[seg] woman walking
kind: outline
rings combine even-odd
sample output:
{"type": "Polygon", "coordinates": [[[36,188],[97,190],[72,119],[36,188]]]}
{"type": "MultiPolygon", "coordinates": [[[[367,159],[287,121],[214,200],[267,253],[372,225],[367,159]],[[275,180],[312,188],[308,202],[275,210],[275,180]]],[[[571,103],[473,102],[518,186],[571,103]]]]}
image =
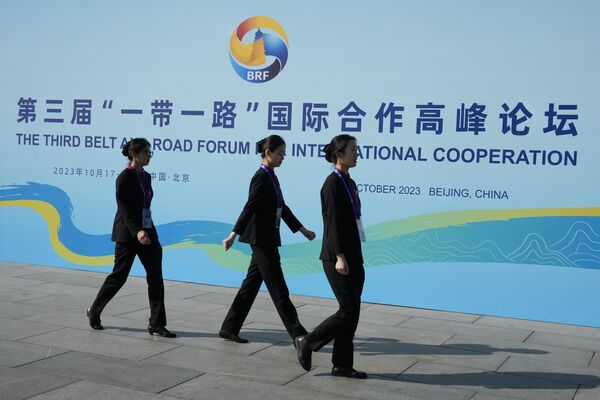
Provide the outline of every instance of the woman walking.
{"type": "Polygon", "coordinates": [[[349,170],[356,166],[358,157],[356,139],[349,135],[338,135],[324,148],[326,161],[335,164],[335,169],[326,179],[320,192],[324,232],[320,258],[323,264],[324,271],[339,305],[338,311],[323,322],[309,334],[295,339],[298,359],[302,367],[307,371],[311,369],[312,352],[319,350],[333,339],[332,368],[331,375],[361,379],[367,378],[367,373],[353,369],[353,340],[359,319],[362,292],[365,276],[361,245],[365,238],[361,220],[361,206],[356,184],[350,177],[349,170]]]}
{"type": "Polygon", "coordinates": [[[257,152],[261,154],[262,163],[251,180],[248,199],[230,235],[222,241],[226,251],[232,246],[237,234],[240,242],[251,244],[252,255],[247,274],[226,316],[219,333],[222,338],[244,344],[248,341],[240,337],[239,333],[263,281],[264,281],[279,315],[289,335],[294,338],[307,333],[298,318],[296,310],[289,297],[289,291],[283,275],[278,248],[281,244],[280,237],[280,223],[282,219],[294,233],[300,231],[309,241],[315,238],[314,232],[305,229],[292,212],[284,200],[282,189],[274,170],[282,165],[286,148],[283,138],[277,135],[271,135],[257,143],[257,152]]]}
{"type": "Polygon", "coordinates": [[[113,272],[109,274],[100,289],[94,302],[87,310],[87,314],[90,326],[94,329],[99,330],[103,329],[100,318],[101,313],[107,304],[117,293],[126,281],[137,254],[147,273],[148,293],[150,308],[148,331],[151,335],[156,334],[165,337],[172,338],[177,336],[166,328],[166,315],[164,301],[164,286],[162,272],[162,248],[151,216],[150,207],[154,194],[151,184],[151,175],[142,168],[149,164],[152,154],[149,142],[143,138],[135,138],[128,142],[122,150],[122,154],[128,158],[130,163],[119,175],[116,180],[116,190],[117,210],[113,225],[112,238],[115,243],[115,260],[113,272]]]}

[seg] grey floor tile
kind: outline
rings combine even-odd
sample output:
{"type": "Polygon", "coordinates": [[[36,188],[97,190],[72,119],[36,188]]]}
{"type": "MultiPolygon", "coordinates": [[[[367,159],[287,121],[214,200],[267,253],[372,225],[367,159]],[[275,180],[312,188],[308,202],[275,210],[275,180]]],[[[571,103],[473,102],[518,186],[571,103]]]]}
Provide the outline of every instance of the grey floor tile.
{"type": "Polygon", "coordinates": [[[442,332],[446,332],[456,334],[463,334],[472,336],[495,337],[505,339],[519,340],[523,341],[530,335],[532,331],[523,329],[513,328],[493,327],[461,322],[431,319],[420,317],[414,317],[400,324],[399,326],[409,328],[442,332]]]}
{"type": "Polygon", "coordinates": [[[167,365],[216,374],[229,375],[233,378],[238,377],[251,380],[274,384],[283,384],[299,376],[304,372],[295,359],[291,358],[290,362],[283,362],[263,359],[259,357],[242,355],[189,347],[182,347],[144,360],[144,363],[151,364],[167,365]]]}
{"type": "Polygon", "coordinates": [[[370,324],[364,324],[359,321],[359,324],[357,330],[357,335],[379,339],[393,339],[400,342],[416,344],[421,344],[440,345],[450,339],[454,334],[447,332],[443,332],[424,330],[402,327],[394,327],[370,324]]]}
{"type": "MultiPolygon", "coordinates": [[[[484,354],[462,349],[456,349],[433,345],[401,342],[393,339],[372,338],[355,347],[355,353],[359,356],[354,359],[361,360],[371,359],[382,364],[387,364],[393,366],[397,359],[404,359],[413,363],[417,361],[425,361],[460,366],[485,370],[495,370],[507,360],[508,354],[496,353],[484,354]]],[[[395,371],[402,372],[395,369],[395,371]]]]}
{"type": "MultiPolygon", "coordinates": [[[[370,373],[393,378],[416,362],[416,357],[394,354],[388,354],[372,357],[362,352],[360,345],[355,347],[354,358],[354,364],[355,368],[370,373]]],[[[294,348],[291,341],[279,342],[252,355],[267,360],[277,360],[281,362],[297,362],[296,350],[294,348]]],[[[324,368],[330,371],[332,367],[332,344],[328,344],[319,351],[312,354],[312,362],[313,368],[324,368]]]]}
{"type": "Polygon", "coordinates": [[[111,334],[108,334],[102,331],[84,330],[69,328],[65,328],[60,330],[24,339],[24,341],[41,345],[57,347],[84,352],[106,355],[134,360],[139,360],[173,349],[177,347],[176,339],[167,343],[163,341],[153,340],[151,336],[146,335],[144,339],[140,339],[111,334]]]}
{"type": "MultiPolygon", "coordinates": [[[[129,399],[270,398],[294,399],[298,398],[337,399],[461,400],[556,399],[595,400],[600,398],[600,352],[595,353],[600,337],[600,329],[494,317],[364,303],[355,340],[355,367],[371,373],[367,382],[331,377],[331,344],[312,356],[314,369],[307,373],[298,365],[295,350],[267,292],[261,291],[240,333],[251,342],[241,345],[218,338],[218,330],[238,289],[165,280],[167,313],[170,329],[180,335],[175,340],[148,335],[146,328],[149,312],[145,277],[130,277],[122,290],[109,304],[102,316],[104,331],[92,331],[84,314],[107,273],[5,263],[0,262],[0,398],[20,398],[38,395],[38,399],[88,398],[129,399]]],[[[336,299],[291,295],[303,325],[310,331],[337,309],[336,299]]]]}
{"type": "Polygon", "coordinates": [[[199,399],[256,400],[274,399],[283,400],[305,400],[309,399],[330,400],[337,400],[348,399],[344,396],[324,393],[320,391],[312,391],[305,388],[300,389],[248,380],[241,378],[222,375],[204,374],[204,375],[184,383],[166,391],[162,394],[175,396],[179,398],[190,399],[194,400],[199,399]]]}
{"type": "MultiPolygon", "coordinates": [[[[24,318],[22,320],[44,324],[50,324],[61,323],[64,327],[75,328],[85,330],[92,330],[89,326],[89,322],[84,309],[80,308],[75,311],[61,311],[49,310],[45,313],[39,314],[24,318]]],[[[105,329],[102,333],[109,333],[123,335],[130,335],[133,330],[141,330],[147,334],[146,328],[147,320],[137,322],[130,319],[115,317],[111,316],[109,312],[101,316],[101,321],[105,329]]]]}
{"type": "MultiPolygon", "coordinates": [[[[54,283],[44,283],[27,288],[37,292],[52,295],[67,295],[75,297],[87,298],[91,298],[91,302],[97,293],[98,289],[94,287],[82,286],[76,284],[54,283]]],[[[132,293],[133,291],[125,286],[120,291],[121,294],[128,293],[132,293]]]]}
{"type": "Polygon", "coordinates": [[[76,379],[72,378],[53,375],[47,373],[27,372],[12,368],[0,367],[0,399],[5,400],[16,400],[27,399],[33,396],[50,391],[54,389],[62,387],[76,381],[76,379]]]}
{"type": "Polygon", "coordinates": [[[423,383],[431,385],[445,386],[464,389],[469,389],[480,392],[490,392],[507,396],[548,400],[571,400],[576,392],[578,385],[505,373],[500,373],[425,362],[419,362],[400,375],[397,379],[423,383]]]}
{"type": "Polygon", "coordinates": [[[103,282],[104,276],[97,273],[91,272],[72,270],[49,269],[43,271],[37,272],[22,276],[21,279],[26,280],[30,280],[35,283],[39,282],[48,283],[57,283],[80,286],[82,287],[99,288],[103,282]]]}
{"type": "Polygon", "coordinates": [[[15,319],[5,318],[0,318],[0,339],[16,340],[40,334],[53,331],[61,328],[61,326],[44,324],[40,324],[32,322],[15,319]]]}
{"type": "Polygon", "coordinates": [[[316,368],[285,386],[300,390],[305,389],[355,398],[379,400],[411,400],[420,399],[443,400],[469,400],[473,395],[475,391],[450,388],[441,388],[416,383],[396,381],[388,378],[372,375],[366,380],[356,380],[330,376],[330,369],[322,368],[316,368]]]}
{"type": "Polygon", "coordinates": [[[173,286],[165,288],[165,298],[182,299],[189,299],[206,294],[206,291],[200,288],[196,288],[179,285],[175,285],[173,286]]]}
{"type": "Polygon", "coordinates": [[[32,398],[29,400],[80,400],[84,399],[113,400],[176,400],[176,398],[164,395],[159,395],[146,392],[127,389],[109,385],[86,381],[79,381],[72,384],[62,387],[32,398]]]}
{"type": "Polygon", "coordinates": [[[482,325],[504,327],[524,329],[534,331],[561,334],[594,338],[600,338],[600,329],[591,327],[552,323],[548,322],[526,320],[488,316],[483,316],[474,323],[478,325],[482,325]]]}
{"type": "Polygon", "coordinates": [[[501,395],[496,393],[484,392],[477,392],[474,397],[470,400],[508,400],[523,399],[527,399],[527,397],[512,397],[501,395]]]}
{"type": "Polygon", "coordinates": [[[446,320],[451,321],[471,323],[481,318],[481,315],[473,314],[468,314],[434,310],[389,305],[377,304],[373,304],[368,308],[369,312],[373,311],[396,314],[406,316],[421,317],[425,318],[446,320]]]}
{"type": "Polygon", "coordinates": [[[563,362],[574,365],[583,366],[588,366],[593,353],[591,351],[548,346],[527,343],[511,340],[504,340],[496,338],[476,337],[457,335],[444,343],[444,347],[458,348],[487,354],[498,353],[506,354],[515,357],[558,362],[563,362]]]}
{"type": "MultiPolygon", "coordinates": [[[[204,329],[192,329],[177,325],[177,320],[169,325],[169,330],[177,334],[176,342],[178,345],[196,347],[211,350],[243,355],[249,355],[273,345],[274,341],[268,339],[263,335],[255,335],[244,333],[243,337],[251,341],[245,344],[241,344],[225,340],[219,337],[217,329],[208,330],[204,329]]],[[[148,331],[140,329],[138,330],[129,332],[128,337],[135,338],[144,339],[148,338],[148,331]]],[[[173,343],[173,339],[163,338],[155,336],[153,340],[169,343],[173,343]]]]}
{"type": "MultiPolygon", "coordinates": [[[[335,298],[333,298],[333,293],[331,298],[317,297],[306,296],[294,294],[291,294],[290,297],[291,301],[297,306],[304,304],[323,305],[332,307],[337,305],[337,302],[335,298]]],[[[367,305],[369,304],[363,303],[367,305]]]]}
{"type": "Polygon", "coordinates": [[[28,343],[17,341],[12,341],[0,339],[0,365],[7,367],[14,367],[50,357],[70,351],[62,348],[45,346],[28,343]]]}
{"type": "MultiPolygon", "coordinates": [[[[388,313],[373,311],[368,312],[363,312],[360,317],[360,321],[364,324],[373,324],[395,326],[412,317],[388,313]]],[[[304,316],[304,315],[315,316],[325,319],[339,311],[337,305],[332,307],[333,306],[316,305],[308,304],[298,308],[299,315],[304,316]]]]}
{"type": "Polygon", "coordinates": [[[600,399],[600,387],[592,387],[580,386],[573,400],[596,400],[600,399]]]}
{"type": "Polygon", "coordinates": [[[18,302],[30,300],[35,299],[49,297],[48,293],[45,293],[29,289],[11,288],[3,288],[0,292],[0,301],[5,302],[18,302]]]}
{"type": "Polygon", "coordinates": [[[600,338],[594,338],[575,336],[560,334],[541,332],[534,332],[526,341],[526,343],[546,345],[551,346],[585,350],[600,352],[600,338]]]}
{"type": "MultiPolygon", "coordinates": [[[[37,299],[27,300],[23,304],[33,305],[44,308],[49,312],[58,311],[69,312],[80,315],[81,314],[85,315],[86,310],[93,302],[97,292],[94,288],[90,288],[90,292],[84,296],[75,296],[66,294],[60,295],[51,295],[47,297],[37,299]]],[[[115,297],[108,304],[104,310],[102,316],[108,315],[113,316],[136,311],[142,309],[146,309],[149,315],[149,307],[147,298],[145,307],[128,304],[120,301],[115,297]]]]}
{"type": "Polygon", "coordinates": [[[39,314],[44,312],[47,310],[43,307],[33,305],[14,302],[0,301],[0,317],[10,318],[17,319],[21,319],[30,316],[39,314]]]}
{"type": "MultiPolygon", "coordinates": [[[[189,299],[194,301],[210,303],[219,304],[225,307],[231,305],[235,297],[237,292],[205,292],[189,299]]],[[[272,301],[269,299],[256,298],[255,302],[253,303],[253,307],[261,308],[265,308],[269,309],[274,308],[272,301]]]]}
{"type": "Polygon", "coordinates": [[[43,269],[43,267],[35,266],[27,264],[11,263],[4,262],[0,267],[0,276],[5,277],[16,277],[38,272],[43,269]]]}
{"type": "Polygon", "coordinates": [[[512,374],[528,376],[536,378],[551,380],[559,382],[564,382],[592,387],[600,386],[600,369],[596,369],[577,366],[555,360],[551,362],[511,357],[498,371],[512,374]]]}
{"type": "MultiPolygon", "coordinates": [[[[24,289],[33,287],[37,285],[45,283],[44,281],[33,280],[29,279],[25,279],[21,277],[8,277],[2,276],[0,280],[0,289],[15,288],[22,288],[24,289]]],[[[29,274],[25,276],[30,276],[29,274]]]]}
{"type": "Polygon", "coordinates": [[[73,351],[17,368],[15,370],[32,373],[46,373],[120,387],[153,393],[158,393],[200,375],[200,372],[165,365],[142,363],[124,359],[102,355],[73,351]]]}

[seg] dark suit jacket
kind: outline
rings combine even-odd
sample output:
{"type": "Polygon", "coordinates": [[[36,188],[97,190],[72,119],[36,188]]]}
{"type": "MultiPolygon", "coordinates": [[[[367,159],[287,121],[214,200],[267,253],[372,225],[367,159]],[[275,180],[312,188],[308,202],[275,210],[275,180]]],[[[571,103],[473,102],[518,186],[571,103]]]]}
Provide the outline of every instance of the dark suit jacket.
{"type": "Polygon", "coordinates": [[[326,261],[335,261],[338,254],[344,254],[349,265],[362,265],[363,263],[361,244],[353,208],[343,183],[341,179],[333,172],[326,179],[320,192],[324,230],[320,259],[326,261]]]}
{"type": "MultiPolygon", "coordinates": [[[[135,170],[127,168],[119,174],[116,180],[116,193],[117,209],[113,225],[112,236],[112,241],[125,243],[123,242],[137,241],[137,233],[142,229],[146,231],[153,242],[158,239],[157,233],[153,223],[152,228],[142,228],[142,210],[144,206],[144,195],[135,170]]],[[[150,192],[152,191],[151,184],[151,175],[143,170],[145,181],[150,192]]]]}
{"type": "MultiPolygon", "coordinates": [[[[241,242],[262,246],[281,246],[279,229],[275,229],[276,219],[276,212],[278,199],[278,195],[273,183],[268,173],[260,167],[251,180],[248,199],[234,227],[233,231],[240,235],[239,240],[241,242]]],[[[287,205],[282,204],[282,219],[295,234],[302,226],[287,205]]]]}

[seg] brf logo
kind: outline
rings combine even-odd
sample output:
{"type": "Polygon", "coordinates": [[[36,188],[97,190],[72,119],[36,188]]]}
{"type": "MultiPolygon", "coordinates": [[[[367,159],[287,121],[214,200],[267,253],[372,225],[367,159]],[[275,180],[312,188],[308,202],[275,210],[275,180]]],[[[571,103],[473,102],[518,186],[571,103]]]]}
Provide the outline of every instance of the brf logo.
{"type": "Polygon", "coordinates": [[[255,16],[244,20],[233,33],[230,39],[230,60],[235,71],[244,80],[254,83],[262,83],[274,79],[286,65],[288,54],[288,39],[286,33],[280,24],[272,18],[265,16],[255,16]]]}

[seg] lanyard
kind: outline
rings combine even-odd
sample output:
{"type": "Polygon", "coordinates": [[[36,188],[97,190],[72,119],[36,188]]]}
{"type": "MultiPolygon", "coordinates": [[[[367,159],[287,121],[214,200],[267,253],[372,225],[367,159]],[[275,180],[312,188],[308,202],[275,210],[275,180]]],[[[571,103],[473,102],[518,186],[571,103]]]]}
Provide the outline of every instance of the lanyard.
{"type": "Polygon", "coordinates": [[[280,208],[280,205],[283,204],[283,196],[281,190],[277,186],[275,182],[275,180],[273,176],[267,167],[263,164],[261,164],[261,168],[268,174],[275,189],[277,196],[277,208],[280,208]]]}
{"type": "Polygon", "coordinates": [[[150,190],[147,190],[146,186],[146,182],[145,177],[141,176],[143,172],[137,172],[137,169],[135,172],[141,187],[144,199],[143,208],[149,208],[149,204],[152,198],[152,194],[150,190]],[[149,200],[147,204],[147,202],[147,198],[149,198],[149,200]],[[146,207],[146,206],[148,203],[148,207],[146,207]]]}
{"type": "MultiPolygon", "coordinates": [[[[341,180],[346,190],[346,192],[350,201],[356,218],[360,219],[361,215],[360,208],[360,204],[356,204],[354,200],[353,196],[344,177],[342,172],[336,169],[334,172],[341,180]]],[[[356,196],[357,202],[359,202],[358,193],[357,194],[355,189],[354,191],[356,196]]]]}

